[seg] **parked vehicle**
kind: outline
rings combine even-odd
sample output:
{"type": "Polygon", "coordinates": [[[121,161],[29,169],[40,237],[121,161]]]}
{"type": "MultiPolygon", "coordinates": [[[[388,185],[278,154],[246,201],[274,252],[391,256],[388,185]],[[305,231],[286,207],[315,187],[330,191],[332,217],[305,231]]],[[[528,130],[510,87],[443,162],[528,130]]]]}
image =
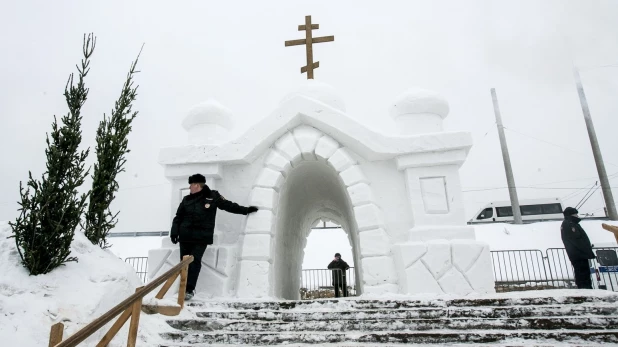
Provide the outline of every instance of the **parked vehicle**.
{"type": "MultiPolygon", "coordinates": [[[[563,213],[563,206],[560,198],[551,198],[547,199],[542,199],[520,200],[520,209],[523,220],[561,220],[564,218],[563,213]]],[[[474,218],[469,221],[472,223],[499,222],[513,222],[513,211],[510,201],[502,201],[500,202],[491,202],[477,212],[474,218]]]]}

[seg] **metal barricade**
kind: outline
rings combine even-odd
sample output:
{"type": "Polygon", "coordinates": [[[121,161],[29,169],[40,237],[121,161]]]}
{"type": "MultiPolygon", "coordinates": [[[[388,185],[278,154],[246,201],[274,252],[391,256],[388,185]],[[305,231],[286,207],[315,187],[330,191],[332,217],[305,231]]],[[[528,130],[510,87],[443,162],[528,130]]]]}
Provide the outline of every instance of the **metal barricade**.
{"type": "Polygon", "coordinates": [[[491,254],[495,283],[496,292],[531,290],[546,289],[549,285],[549,281],[544,261],[543,253],[539,250],[507,250],[503,251],[491,251],[491,254]]]}
{"type": "Polygon", "coordinates": [[[552,282],[552,286],[556,288],[576,288],[575,282],[574,271],[567,254],[565,248],[550,248],[546,250],[547,267],[552,282]]]}
{"type": "MultiPolygon", "coordinates": [[[[343,271],[339,269],[306,269],[301,271],[301,281],[300,296],[301,300],[305,300],[321,298],[335,298],[335,290],[333,280],[333,273],[343,271]]],[[[356,280],[355,275],[354,268],[352,267],[345,271],[345,277],[348,296],[357,296],[356,280]]],[[[343,290],[340,295],[343,296],[343,290]]]]}
{"type": "Polygon", "coordinates": [[[147,282],[148,261],[148,257],[127,257],[129,258],[125,258],[125,262],[130,264],[131,265],[132,265],[135,270],[137,275],[139,276],[143,283],[147,282]]]}

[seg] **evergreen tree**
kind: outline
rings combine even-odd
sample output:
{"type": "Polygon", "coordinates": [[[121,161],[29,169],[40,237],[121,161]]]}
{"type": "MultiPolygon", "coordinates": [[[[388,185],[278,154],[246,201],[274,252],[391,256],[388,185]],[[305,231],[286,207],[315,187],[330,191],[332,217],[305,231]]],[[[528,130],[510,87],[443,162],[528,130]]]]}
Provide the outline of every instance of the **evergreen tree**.
{"type": "Polygon", "coordinates": [[[81,133],[82,107],[87,99],[88,93],[84,80],[89,71],[90,58],[96,45],[96,37],[84,34],[83,51],[84,57],[81,62],[81,66],[77,66],[79,78],[77,85],[73,84],[75,75],[71,74],[66,84],[64,94],[70,112],[61,118],[62,125],[58,124],[54,115],[51,135],[46,138],[47,148],[45,152],[47,161],[46,171],[39,180],[33,178],[30,171],[26,190],[20,181],[20,214],[14,223],[10,223],[17,248],[23,263],[33,275],[45,274],[70,261],[77,261],[76,257],[70,257],[70,246],[85,206],[87,194],[78,195],[77,190],[83,183],[88,173],[84,171],[84,163],[89,151],[77,151],[82,139],[81,133]]]}
{"type": "Polygon", "coordinates": [[[136,99],[138,86],[133,86],[133,77],[137,73],[136,68],[141,51],[136,60],[132,63],[120,95],[109,117],[105,115],[98,128],[96,138],[96,146],[97,162],[94,167],[93,180],[88,209],[85,222],[85,234],[93,244],[98,244],[103,248],[109,247],[107,239],[110,230],[114,228],[117,222],[118,212],[112,213],[110,209],[111,204],[119,187],[116,177],[119,173],[124,171],[124,164],[126,163],[125,154],[129,152],[128,145],[128,135],[132,129],[131,125],[138,112],[132,110],[132,103],[136,99]]]}

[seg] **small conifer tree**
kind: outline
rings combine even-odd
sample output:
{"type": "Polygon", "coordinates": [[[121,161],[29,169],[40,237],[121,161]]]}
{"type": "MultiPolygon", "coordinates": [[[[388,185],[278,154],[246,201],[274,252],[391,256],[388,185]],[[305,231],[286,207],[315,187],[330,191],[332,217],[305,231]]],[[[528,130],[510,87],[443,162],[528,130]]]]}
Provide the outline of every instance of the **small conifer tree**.
{"type": "Polygon", "coordinates": [[[41,180],[34,179],[30,171],[26,189],[20,181],[20,214],[15,222],[10,223],[17,248],[23,263],[32,275],[46,274],[69,261],[77,261],[76,257],[70,257],[70,246],[86,204],[87,194],[79,195],[77,190],[83,183],[88,172],[83,169],[89,150],[80,151],[79,147],[82,139],[81,128],[82,115],[81,110],[88,97],[88,90],[85,86],[84,80],[89,71],[89,65],[96,43],[96,38],[91,34],[84,37],[82,66],[77,66],[78,74],[77,86],[74,82],[74,74],[69,76],[64,93],[69,112],[61,118],[60,126],[55,116],[52,125],[52,130],[46,139],[46,172],[41,175],[41,180]]]}

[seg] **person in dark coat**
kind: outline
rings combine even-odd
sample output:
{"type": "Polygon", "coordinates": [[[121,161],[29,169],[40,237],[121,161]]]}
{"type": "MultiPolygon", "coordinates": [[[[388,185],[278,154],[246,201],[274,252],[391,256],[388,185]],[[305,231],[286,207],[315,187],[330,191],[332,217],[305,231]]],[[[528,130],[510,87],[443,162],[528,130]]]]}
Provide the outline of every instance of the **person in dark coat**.
{"type": "Polygon", "coordinates": [[[335,297],[340,297],[340,287],[342,288],[344,297],[348,296],[346,276],[346,272],[350,267],[345,261],[341,259],[340,253],[336,253],[333,261],[328,265],[328,269],[338,269],[341,271],[332,271],[332,279],[333,285],[335,289],[335,297]]]}
{"type": "Polygon", "coordinates": [[[185,299],[189,300],[194,296],[194,292],[201,268],[201,259],[208,245],[212,244],[215,225],[215,221],[217,209],[221,209],[230,213],[246,215],[257,211],[259,209],[253,206],[245,207],[225,199],[218,191],[212,190],[207,186],[205,177],[199,173],[189,177],[188,182],[190,186],[190,194],[184,197],[179,206],[173,220],[170,235],[171,241],[175,244],[180,243],[180,258],[186,255],[193,255],[194,261],[188,266],[188,274],[185,299]]]}
{"type": "Polygon", "coordinates": [[[573,267],[574,271],[576,285],[580,289],[592,289],[592,283],[590,270],[589,259],[595,259],[591,243],[588,236],[580,224],[581,219],[579,218],[577,209],[568,206],[564,211],[564,220],[561,226],[561,237],[567,253],[573,267]]]}

